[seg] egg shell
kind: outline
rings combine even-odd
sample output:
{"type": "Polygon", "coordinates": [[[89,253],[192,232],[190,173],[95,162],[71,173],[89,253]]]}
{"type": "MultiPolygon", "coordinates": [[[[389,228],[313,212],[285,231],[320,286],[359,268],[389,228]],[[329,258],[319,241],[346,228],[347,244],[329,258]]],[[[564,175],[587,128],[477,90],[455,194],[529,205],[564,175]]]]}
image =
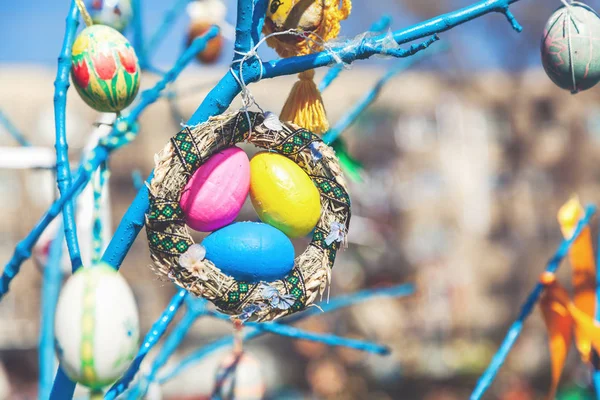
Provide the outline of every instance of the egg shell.
{"type": "Polygon", "coordinates": [[[87,7],[94,24],[106,25],[122,32],[127,26],[132,18],[133,12],[131,0],[92,0],[87,7]]]}
{"type": "Polygon", "coordinates": [[[267,23],[270,23],[275,29],[273,30],[280,32],[290,29],[299,30],[305,32],[309,32],[315,30],[320,24],[323,17],[324,0],[313,0],[309,5],[307,1],[301,1],[303,2],[284,0],[271,0],[267,12],[267,23]]]}
{"type": "Polygon", "coordinates": [[[71,76],[75,87],[82,98],[89,106],[101,112],[119,112],[131,104],[138,92],[140,84],[140,69],[137,57],[133,48],[125,37],[115,29],[104,25],[93,25],[84,29],[73,43],[71,76]]]}
{"type": "Polygon", "coordinates": [[[600,81],[600,19],[593,9],[582,3],[575,2],[570,6],[571,12],[570,18],[565,7],[559,8],[549,19],[544,30],[541,47],[542,57],[542,63],[547,74],[554,83],[561,88],[575,92],[591,88],[600,81]]]}
{"type": "Polygon", "coordinates": [[[238,222],[214,232],[201,241],[206,250],[206,259],[210,260],[224,273],[238,280],[253,283],[264,281],[271,281],[284,278],[294,267],[294,249],[290,240],[280,231],[267,224],[252,222],[238,222]]]}
{"type": "MultiPolygon", "coordinates": [[[[224,42],[222,35],[219,34],[208,42],[204,50],[198,53],[195,57],[201,62],[207,64],[213,64],[218,60],[222,53],[224,42]]],[[[190,46],[194,39],[206,33],[213,24],[205,21],[192,21],[188,31],[187,46],[190,46]]]]}
{"type": "Polygon", "coordinates": [[[98,389],[104,387],[118,379],[127,368],[137,352],[139,337],[139,324],[138,313],[133,294],[124,278],[114,269],[106,264],[100,264],[89,268],[82,268],[69,278],[62,290],[57,305],[55,319],[55,342],[58,357],[67,375],[73,380],[93,389],[98,389]]]}
{"type": "Polygon", "coordinates": [[[244,151],[236,147],[231,147],[213,155],[194,173],[185,187],[180,200],[180,204],[186,217],[186,222],[192,229],[203,232],[209,232],[223,227],[233,222],[239,213],[249,192],[250,178],[250,167],[249,160],[244,151]]]}
{"type": "Polygon", "coordinates": [[[321,212],[320,196],[319,192],[308,175],[295,163],[284,156],[274,153],[259,153],[253,157],[250,163],[251,178],[250,183],[250,195],[252,203],[260,219],[282,231],[291,238],[304,236],[311,232],[319,220],[321,212]]]}
{"type": "Polygon", "coordinates": [[[220,398],[242,400],[259,400],[264,398],[266,387],[261,369],[261,364],[258,359],[248,353],[243,353],[239,358],[234,354],[230,354],[226,356],[218,367],[217,374],[215,381],[222,379],[224,377],[220,393],[220,398]],[[232,367],[236,369],[231,371],[232,367]]]}

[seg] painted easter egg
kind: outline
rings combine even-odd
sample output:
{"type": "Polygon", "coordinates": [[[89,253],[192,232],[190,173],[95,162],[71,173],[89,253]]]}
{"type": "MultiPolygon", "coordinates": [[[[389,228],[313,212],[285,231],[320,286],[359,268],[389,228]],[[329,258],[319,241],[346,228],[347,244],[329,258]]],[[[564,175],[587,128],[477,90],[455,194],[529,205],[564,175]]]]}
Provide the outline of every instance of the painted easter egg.
{"type": "Polygon", "coordinates": [[[267,224],[252,222],[238,222],[216,231],[206,237],[202,243],[206,250],[206,259],[210,260],[224,273],[240,281],[253,283],[261,281],[271,281],[283,278],[291,271],[294,265],[294,249],[290,240],[280,231],[267,224]]]}
{"type": "Polygon", "coordinates": [[[285,31],[290,29],[299,30],[305,32],[310,32],[315,30],[320,24],[323,17],[324,0],[320,0],[304,1],[300,2],[296,0],[271,0],[267,12],[267,16],[266,23],[270,24],[273,31],[278,32],[285,31]]]}
{"type": "Polygon", "coordinates": [[[234,221],[241,209],[248,194],[250,181],[250,166],[248,158],[244,151],[236,147],[231,147],[213,155],[195,172],[185,187],[180,200],[180,205],[184,212],[187,225],[198,231],[209,232],[223,227],[234,221]]]}
{"type": "Polygon", "coordinates": [[[251,178],[250,183],[250,195],[252,203],[260,219],[265,222],[279,229],[292,238],[304,236],[311,232],[319,220],[321,212],[319,192],[308,175],[295,163],[284,156],[274,153],[259,153],[253,157],[250,163],[251,178]]]}
{"type": "Polygon", "coordinates": [[[109,265],[102,263],[92,267],[80,269],[69,278],[62,290],[58,301],[55,318],[56,349],[58,357],[68,376],[73,380],[93,389],[98,389],[109,385],[122,375],[133,359],[137,351],[139,335],[138,312],[132,291],[123,277],[109,265]]]}
{"type": "Polygon", "coordinates": [[[230,354],[226,356],[218,367],[215,379],[215,388],[213,392],[216,397],[224,399],[249,400],[258,400],[263,399],[266,389],[265,383],[262,374],[260,362],[253,356],[245,352],[241,354],[230,354]]]}
{"type": "Polygon", "coordinates": [[[72,52],[72,65],[71,74],[74,85],[82,98],[88,105],[100,112],[119,112],[129,105],[134,99],[137,94],[140,83],[140,69],[137,57],[132,47],[125,37],[114,29],[103,25],[93,25],[84,29],[79,35],[75,41],[72,52]]]}
{"type": "Polygon", "coordinates": [[[87,8],[92,19],[95,24],[106,25],[122,32],[127,26],[132,18],[133,12],[131,0],[93,0],[88,4],[87,8]]]}
{"type": "MultiPolygon", "coordinates": [[[[217,36],[209,41],[203,51],[197,53],[196,58],[201,62],[207,64],[214,64],[219,58],[221,56],[224,42],[222,35],[218,34],[217,36]]],[[[212,25],[210,22],[204,21],[192,21],[189,28],[187,39],[187,46],[190,46],[194,39],[206,33],[212,25]]]]}
{"type": "Polygon", "coordinates": [[[551,16],[546,25],[541,47],[542,63],[547,74],[556,85],[573,93],[591,88],[600,81],[600,19],[593,9],[582,3],[574,2],[569,8],[561,7],[551,16]]]}

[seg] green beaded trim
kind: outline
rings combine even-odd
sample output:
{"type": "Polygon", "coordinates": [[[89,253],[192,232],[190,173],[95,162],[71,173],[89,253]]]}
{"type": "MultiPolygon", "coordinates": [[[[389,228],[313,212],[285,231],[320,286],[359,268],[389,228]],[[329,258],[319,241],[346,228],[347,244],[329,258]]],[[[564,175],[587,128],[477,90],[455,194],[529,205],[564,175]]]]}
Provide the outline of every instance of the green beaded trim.
{"type": "Polygon", "coordinates": [[[189,174],[193,174],[196,169],[200,167],[204,161],[198,148],[188,127],[186,127],[172,138],[171,137],[171,142],[179,159],[186,170],[189,174]]]}
{"type": "Polygon", "coordinates": [[[191,238],[180,235],[154,230],[148,226],[146,226],[146,229],[149,245],[153,251],[174,256],[178,256],[186,252],[190,246],[194,244],[191,238]]]}
{"type": "Polygon", "coordinates": [[[291,307],[292,312],[299,311],[305,308],[307,300],[306,294],[306,290],[304,282],[302,275],[298,269],[294,268],[290,274],[283,280],[284,284],[286,287],[286,291],[292,295],[296,298],[296,301],[291,307]]]}
{"type": "Polygon", "coordinates": [[[295,156],[306,149],[311,143],[321,141],[321,139],[316,135],[304,129],[299,129],[295,131],[287,131],[291,134],[283,138],[284,140],[277,144],[272,149],[287,157],[295,156]]]}
{"type": "Polygon", "coordinates": [[[342,207],[349,209],[351,205],[350,197],[343,187],[333,180],[320,176],[311,176],[311,178],[317,187],[321,195],[322,196],[327,198],[342,207]]]}
{"type": "Polygon", "coordinates": [[[159,198],[150,196],[150,212],[148,215],[148,220],[156,222],[185,222],[185,216],[183,210],[180,206],[179,202],[159,198]]]}

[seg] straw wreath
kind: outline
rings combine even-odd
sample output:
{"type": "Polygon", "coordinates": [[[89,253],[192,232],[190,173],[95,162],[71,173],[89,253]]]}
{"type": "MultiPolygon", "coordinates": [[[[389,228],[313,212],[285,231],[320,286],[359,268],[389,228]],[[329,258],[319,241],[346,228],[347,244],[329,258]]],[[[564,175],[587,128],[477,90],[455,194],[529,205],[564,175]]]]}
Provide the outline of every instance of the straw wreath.
{"type": "Polygon", "coordinates": [[[271,115],[238,111],[211,118],[208,122],[192,127],[186,127],[174,136],[161,152],[155,157],[155,173],[150,185],[150,208],[146,218],[146,231],[155,271],[197,296],[202,296],[211,301],[223,312],[243,319],[272,320],[303,309],[312,304],[326,290],[338,248],[346,244],[345,238],[350,219],[350,201],[338,160],[333,150],[316,135],[291,123],[281,123],[271,115]],[[221,271],[218,266],[201,256],[192,262],[183,262],[195,245],[186,225],[184,215],[179,203],[183,189],[195,171],[211,156],[242,141],[247,141],[261,148],[284,155],[299,165],[311,178],[321,195],[321,216],[306,250],[296,258],[293,270],[283,279],[272,282],[251,283],[239,281],[221,271]]]}

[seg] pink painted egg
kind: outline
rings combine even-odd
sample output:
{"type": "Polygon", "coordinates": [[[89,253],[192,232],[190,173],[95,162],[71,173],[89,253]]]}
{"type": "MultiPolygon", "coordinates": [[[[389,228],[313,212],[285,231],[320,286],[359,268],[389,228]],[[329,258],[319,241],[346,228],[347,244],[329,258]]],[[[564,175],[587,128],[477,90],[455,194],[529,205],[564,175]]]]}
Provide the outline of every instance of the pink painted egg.
{"type": "Polygon", "coordinates": [[[248,194],[250,182],[250,167],[249,160],[244,151],[236,147],[231,147],[212,156],[195,172],[185,187],[181,197],[180,204],[186,217],[186,222],[188,226],[197,231],[208,232],[221,228],[233,222],[239,213],[248,194]]]}

